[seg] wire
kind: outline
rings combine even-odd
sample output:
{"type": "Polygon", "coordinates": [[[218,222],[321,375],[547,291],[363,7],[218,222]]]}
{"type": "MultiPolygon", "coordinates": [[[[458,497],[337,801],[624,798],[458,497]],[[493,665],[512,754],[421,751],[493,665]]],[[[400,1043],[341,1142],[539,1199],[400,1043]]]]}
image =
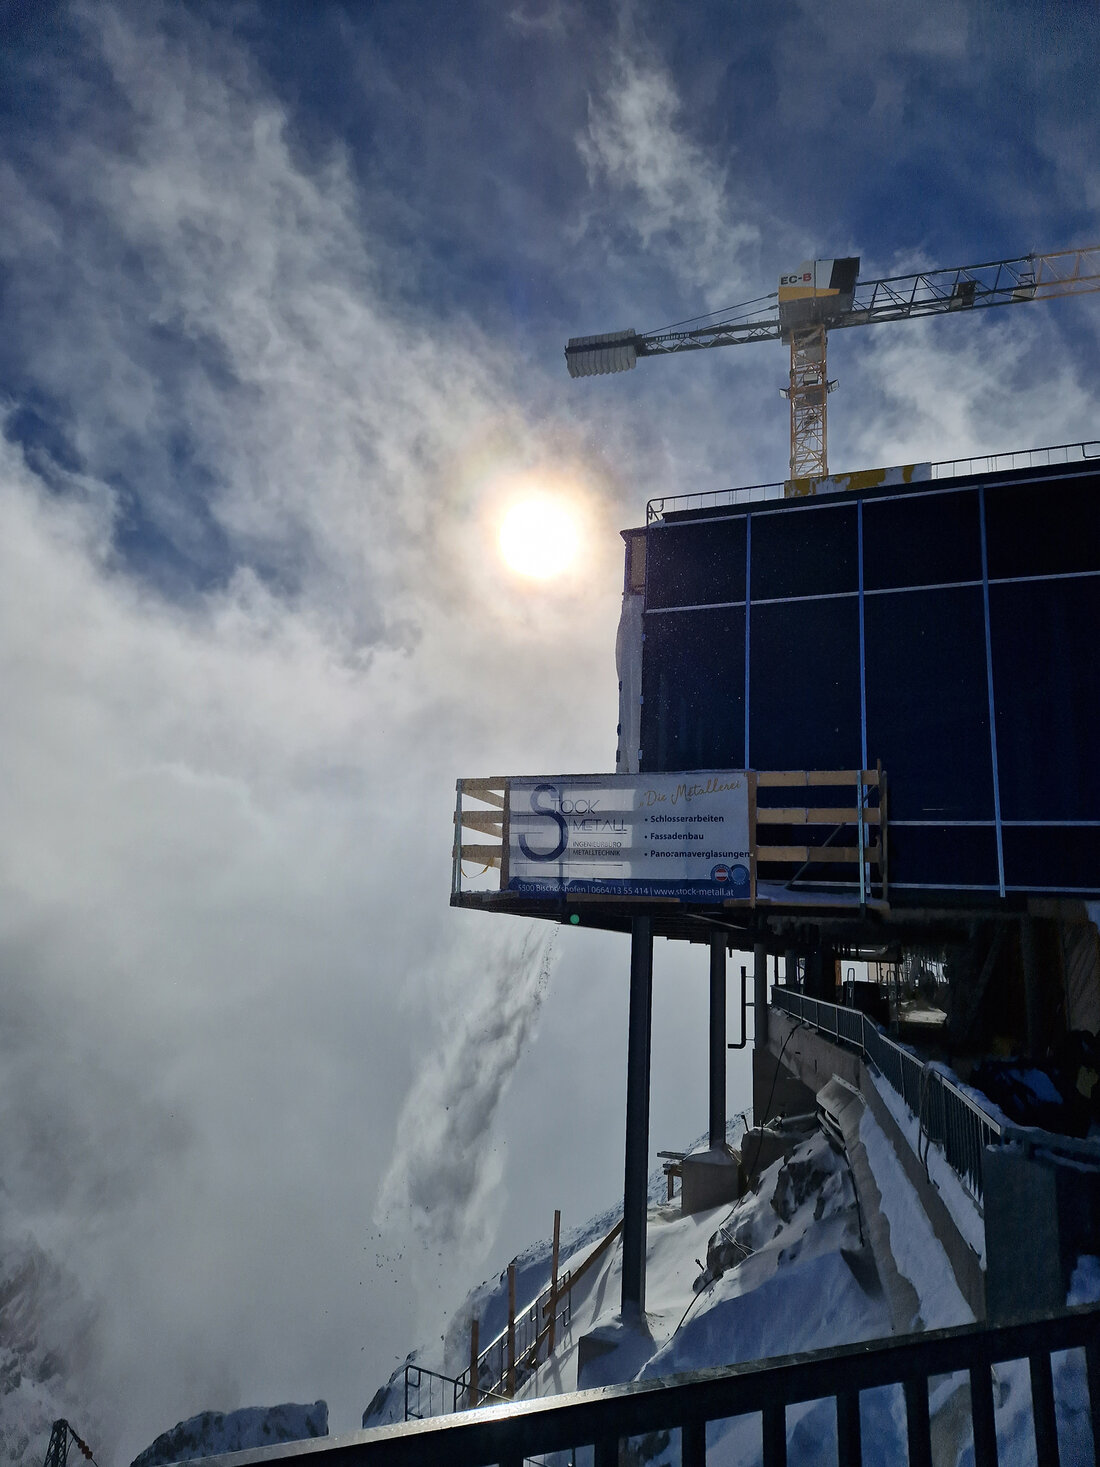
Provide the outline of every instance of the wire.
{"type": "Polygon", "coordinates": [[[657,329],[638,334],[647,336],[654,335],[698,322],[709,320],[716,316],[724,316],[731,312],[740,311],[765,301],[776,299],[779,292],[771,292],[759,297],[694,317],[671,323],[657,329]]]}

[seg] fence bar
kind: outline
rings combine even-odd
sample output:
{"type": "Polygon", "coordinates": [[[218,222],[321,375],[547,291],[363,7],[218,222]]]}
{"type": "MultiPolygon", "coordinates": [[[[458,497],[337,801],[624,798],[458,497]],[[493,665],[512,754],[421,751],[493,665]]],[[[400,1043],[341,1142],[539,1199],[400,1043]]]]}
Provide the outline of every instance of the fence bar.
{"type": "Polygon", "coordinates": [[[1085,1346],[1085,1358],[1090,1404],[1090,1412],[1093,1438],[1098,1457],[1100,1455],[1100,1343],[1092,1341],[1085,1346]]]}
{"type": "Polygon", "coordinates": [[[909,1467],[932,1467],[930,1425],[928,1398],[928,1381],[926,1376],[907,1378],[903,1383],[906,1407],[909,1467]]]}
{"type": "Polygon", "coordinates": [[[1059,1467],[1059,1457],[1050,1353],[1044,1351],[1033,1353],[1029,1356],[1033,1416],[1037,1458],[1039,1467],[1059,1467]]]}
{"type": "Polygon", "coordinates": [[[787,1448],[785,1407],[782,1403],[765,1405],[762,1410],[763,1467],[787,1467],[787,1448]]]}
{"type": "Polygon", "coordinates": [[[594,1458],[594,1467],[619,1467],[619,1439],[613,1435],[612,1437],[603,1437],[595,1443],[594,1458]]]}
{"type": "Polygon", "coordinates": [[[969,1371],[975,1467],[998,1467],[998,1454],[995,1427],[991,1369],[987,1363],[971,1366],[969,1371]]]}
{"type": "Polygon", "coordinates": [[[681,1467],[706,1467],[706,1428],[704,1422],[690,1422],[681,1427],[681,1467]]]}
{"type": "Polygon", "coordinates": [[[854,1391],[845,1391],[837,1394],[836,1403],[838,1450],[838,1467],[862,1467],[861,1428],[859,1394],[854,1391]]]}

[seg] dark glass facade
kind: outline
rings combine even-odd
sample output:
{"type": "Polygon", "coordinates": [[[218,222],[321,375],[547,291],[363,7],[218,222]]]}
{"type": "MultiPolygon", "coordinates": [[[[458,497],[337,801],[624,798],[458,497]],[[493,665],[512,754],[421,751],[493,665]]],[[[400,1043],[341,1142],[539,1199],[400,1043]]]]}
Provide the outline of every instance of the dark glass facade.
{"type": "Polygon", "coordinates": [[[641,768],[853,769],[881,764],[888,776],[891,890],[927,890],[1100,896],[1100,472],[1085,464],[667,516],[648,528],[641,768]]]}

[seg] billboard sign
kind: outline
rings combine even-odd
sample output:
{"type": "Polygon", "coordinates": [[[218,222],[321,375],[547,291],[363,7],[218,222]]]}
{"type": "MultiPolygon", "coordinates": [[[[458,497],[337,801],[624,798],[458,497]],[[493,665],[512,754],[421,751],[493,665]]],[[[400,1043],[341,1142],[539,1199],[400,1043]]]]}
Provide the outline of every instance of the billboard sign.
{"type": "Polygon", "coordinates": [[[528,897],[582,895],[680,900],[695,903],[751,902],[754,894],[753,825],[755,794],[751,773],[725,770],[668,774],[559,776],[544,778],[511,778],[508,789],[507,854],[507,890],[528,897]]]}

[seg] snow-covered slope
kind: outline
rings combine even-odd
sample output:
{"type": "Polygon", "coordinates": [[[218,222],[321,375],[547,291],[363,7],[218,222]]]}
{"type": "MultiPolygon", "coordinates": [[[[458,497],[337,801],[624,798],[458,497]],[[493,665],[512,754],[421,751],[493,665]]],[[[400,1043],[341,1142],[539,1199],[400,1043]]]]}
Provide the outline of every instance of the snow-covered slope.
{"type": "Polygon", "coordinates": [[[100,1420],[93,1398],[72,1383],[91,1379],[96,1355],[96,1310],[83,1298],[75,1279],[27,1237],[12,1242],[0,1232],[0,1460],[5,1464],[40,1464],[44,1459],[54,1419],[67,1418],[89,1440],[98,1441],[100,1420]]]}
{"type": "MultiPolygon", "coordinates": [[[[616,1242],[574,1289],[571,1320],[553,1356],[517,1393],[521,1396],[549,1395],[589,1385],[652,1378],[886,1336],[892,1331],[889,1312],[846,1160],[817,1130],[762,1175],[758,1189],[734,1203],[688,1217],[663,1200],[662,1174],[653,1174],[647,1234],[646,1327],[625,1326],[619,1317],[621,1250],[616,1242]],[[581,1339],[596,1334],[607,1349],[577,1375],[581,1339]]],[[[893,1264],[921,1303],[917,1321],[930,1328],[968,1322],[972,1316],[892,1147],[868,1111],[859,1130],[888,1221],[893,1264]]],[[[483,1342],[506,1323],[506,1274],[474,1290],[448,1330],[446,1346],[415,1353],[420,1364],[456,1376],[468,1361],[470,1317],[479,1317],[483,1342]]],[[[1027,1362],[1015,1362],[996,1371],[996,1412],[1002,1463],[1033,1461],[1027,1362]]],[[[935,1382],[931,1397],[934,1461],[966,1467],[972,1459],[965,1381],[961,1378],[935,1382]]],[[[863,1393],[861,1411],[865,1461],[906,1460],[905,1400],[899,1387],[863,1393]]],[[[1081,1363],[1068,1357],[1054,1361],[1063,1461],[1088,1459],[1088,1401],[1081,1363]]],[[[836,1462],[835,1407],[827,1400],[792,1409],[788,1417],[792,1459],[807,1467],[836,1462]]],[[[721,1467],[750,1467],[761,1459],[759,1419],[713,1423],[708,1432],[708,1462],[721,1467]]],[[[539,1243],[518,1260],[517,1300],[524,1305],[548,1284],[550,1245],[539,1243]]],[[[561,1266],[575,1270],[618,1216],[609,1211],[570,1237],[561,1266]]],[[[364,1426],[402,1419],[404,1370],[399,1370],[367,1409],[364,1426]]],[[[1088,1258],[1079,1264],[1070,1303],[1100,1298],[1100,1262],[1088,1258]]],[[[679,1443],[658,1436],[636,1445],[640,1460],[662,1467],[679,1461],[679,1443]]]]}
{"type": "Polygon", "coordinates": [[[132,1467],[160,1467],[177,1462],[327,1435],[328,1427],[328,1407],[324,1400],[307,1405],[285,1404],[268,1408],[244,1408],[226,1413],[207,1411],[180,1423],[160,1436],[134,1459],[132,1467]]]}

